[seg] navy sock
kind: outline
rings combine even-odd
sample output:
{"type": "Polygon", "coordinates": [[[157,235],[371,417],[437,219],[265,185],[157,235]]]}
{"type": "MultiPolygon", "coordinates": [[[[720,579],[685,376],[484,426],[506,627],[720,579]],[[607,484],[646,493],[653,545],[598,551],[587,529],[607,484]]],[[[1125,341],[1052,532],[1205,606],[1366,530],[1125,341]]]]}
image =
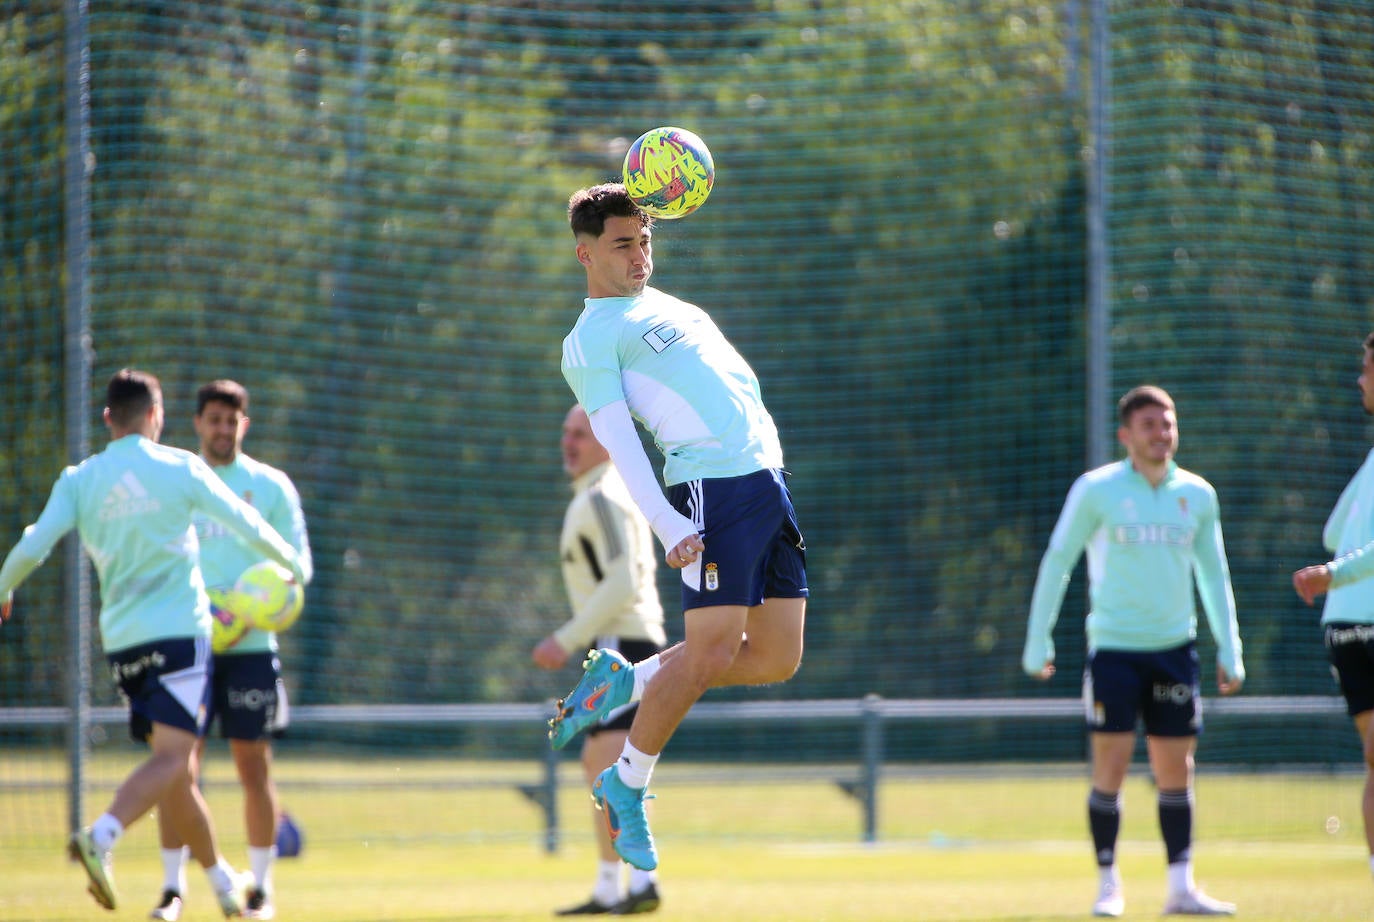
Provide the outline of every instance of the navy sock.
{"type": "Polygon", "coordinates": [[[1158,814],[1161,833],[1165,845],[1168,863],[1173,864],[1188,860],[1190,856],[1193,812],[1193,795],[1191,787],[1177,790],[1159,790],[1158,795],[1158,814]]]}
{"type": "Polygon", "coordinates": [[[1108,793],[1092,789],[1088,799],[1088,818],[1097,860],[1098,867],[1109,867],[1115,864],[1115,848],[1119,832],[1122,800],[1120,792],[1108,793]]]}

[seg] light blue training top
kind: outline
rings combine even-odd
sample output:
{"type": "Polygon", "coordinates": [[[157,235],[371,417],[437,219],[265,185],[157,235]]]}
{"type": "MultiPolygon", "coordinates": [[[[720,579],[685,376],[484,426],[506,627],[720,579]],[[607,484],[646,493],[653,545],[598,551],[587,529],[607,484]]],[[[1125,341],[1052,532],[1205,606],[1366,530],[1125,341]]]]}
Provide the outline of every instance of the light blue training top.
{"type": "Polygon", "coordinates": [[[1374,588],[1361,582],[1374,574],[1374,450],[1371,451],[1358,471],[1344,489],[1324,528],[1323,539],[1325,547],[1336,555],[1336,559],[1326,564],[1331,573],[1331,586],[1325,599],[1321,623],[1340,622],[1374,624],[1374,588]]]}
{"type": "Polygon", "coordinates": [[[1070,490],[1040,566],[1032,600],[1022,661],[1024,671],[1035,676],[1054,655],[1052,633],[1075,564],[1086,548],[1091,610],[1085,623],[1089,650],[1160,651],[1181,645],[1196,638],[1195,581],[1217,649],[1218,662],[1232,679],[1243,679],[1242,647],[1215,491],[1208,482],[1170,462],[1164,479],[1155,487],[1125,459],[1080,475],[1070,490]]]}
{"type": "Polygon", "coordinates": [[[164,638],[210,637],[211,619],[192,516],[198,511],[222,523],[253,547],[258,556],[272,559],[304,577],[296,553],[252,507],[240,501],[197,455],[132,434],[111,441],[105,450],[61,472],[37,521],[28,527],[0,568],[0,599],[22,582],[47,556],[63,536],[75,527],[98,574],[101,594],[100,633],[106,654],[164,638]]]}
{"type": "Polygon", "coordinates": [[[562,372],[579,402],[588,413],[624,398],[631,413],[652,436],[665,459],[663,479],[666,486],[706,478],[733,477],[782,466],[782,450],[776,428],[762,401],[758,380],[752,370],[703,309],[647,286],[638,297],[586,298],[584,310],[563,343],[562,372]]]}
{"type": "MultiPolygon", "coordinates": [[[[297,553],[307,584],[314,575],[305,519],[298,492],[287,475],[278,469],[241,453],[231,463],[211,468],[241,499],[258,510],[276,532],[290,543],[297,553]]],[[[197,514],[193,520],[201,548],[201,567],[207,588],[229,590],[245,570],[263,560],[263,555],[244,543],[226,526],[205,515],[197,514]]],[[[244,653],[276,652],[279,648],[275,632],[250,629],[231,649],[220,655],[232,655],[244,653]]]]}

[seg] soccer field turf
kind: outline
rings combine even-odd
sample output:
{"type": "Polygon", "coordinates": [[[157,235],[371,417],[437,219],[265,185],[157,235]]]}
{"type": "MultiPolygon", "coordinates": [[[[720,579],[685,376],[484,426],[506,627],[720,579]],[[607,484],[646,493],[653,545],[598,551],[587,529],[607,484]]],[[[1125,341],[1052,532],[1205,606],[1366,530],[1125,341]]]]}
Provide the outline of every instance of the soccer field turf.
{"type": "MultiPolygon", "coordinates": [[[[1039,777],[1014,768],[961,778],[955,773],[915,774],[887,779],[880,793],[879,843],[861,844],[858,805],[833,784],[788,776],[770,784],[767,769],[749,769],[743,783],[725,783],[722,771],[664,763],[652,810],[661,853],[662,919],[826,920],[1028,920],[1086,918],[1095,890],[1095,873],[1086,836],[1082,776],[1039,777]]],[[[585,795],[571,771],[560,786],[561,845],[555,854],[545,853],[541,811],[505,781],[524,780],[524,765],[438,761],[289,759],[280,768],[283,799],[306,833],[304,854],[277,864],[278,918],[294,922],[535,920],[589,895],[594,863],[585,795]]],[[[1245,920],[1368,919],[1374,896],[1358,821],[1359,777],[1344,775],[1204,775],[1198,782],[1197,878],[1214,895],[1237,902],[1245,920]]],[[[1,853],[0,920],[145,919],[161,886],[154,823],[147,818],[132,828],[115,855],[119,910],[105,913],[85,894],[83,873],[62,854],[65,804],[59,790],[17,790],[0,785],[1,853]]],[[[1137,778],[1127,788],[1121,859],[1129,918],[1157,918],[1164,898],[1163,857],[1157,837],[1153,789],[1137,778]]],[[[212,755],[206,783],[226,856],[243,865],[240,798],[225,760],[212,755]]],[[[219,918],[201,872],[191,874],[186,922],[219,918]]],[[[102,807],[121,766],[109,766],[88,794],[87,814],[102,807]]],[[[0,765],[0,781],[16,775],[0,765]]]]}

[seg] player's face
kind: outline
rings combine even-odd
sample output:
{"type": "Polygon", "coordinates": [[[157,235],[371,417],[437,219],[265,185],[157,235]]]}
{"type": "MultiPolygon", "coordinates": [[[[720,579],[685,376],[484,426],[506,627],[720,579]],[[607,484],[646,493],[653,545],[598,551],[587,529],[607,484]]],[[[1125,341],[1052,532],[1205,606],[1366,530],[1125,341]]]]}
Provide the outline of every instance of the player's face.
{"type": "Polygon", "coordinates": [[[1175,454],[1178,444],[1178,431],[1175,410],[1149,405],[1137,409],[1131,416],[1128,422],[1119,428],[1118,437],[1133,462],[1138,465],[1155,466],[1166,464],[1175,454]]]}
{"type": "Polygon", "coordinates": [[[194,427],[199,438],[201,455],[214,467],[231,463],[241,451],[242,443],[250,421],[241,411],[221,401],[208,401],[202,412],[193,418],[194,427]]]}
{"type": "Polygon", "coordinates": [[[565,418],[562,430],[561,446],[564,470],[570,479],[574,479],[609,458],[605,449],[594,437],[587,414],[579,405],[571,409],[565,418]]]}
{"type": "Polygon", "coordinates": [[[636,217],[611,217],[606,220],[603,234],[598,238],[583,237],[577,244],[577,257],[587,270],[589,297],[632,297],[641,293],[653,272],[651,228],[641,225],[636,217]]]}
{"type": "Polygon", "coordinates": [[[1368,349],[1364,349],[1361,372],[1357,381],[1361,392],[1363,408],[1367,414],[1374,415],[1374,354],[1368,349]]]}

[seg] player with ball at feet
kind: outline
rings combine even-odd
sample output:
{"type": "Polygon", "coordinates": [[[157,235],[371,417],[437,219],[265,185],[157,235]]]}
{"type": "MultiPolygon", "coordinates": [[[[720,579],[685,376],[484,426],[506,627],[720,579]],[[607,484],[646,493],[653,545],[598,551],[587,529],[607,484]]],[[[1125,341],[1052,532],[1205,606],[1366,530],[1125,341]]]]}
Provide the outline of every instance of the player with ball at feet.
{"type": "MultiPolygon", "coordinates": [[[[244,795],[244,819],[252,879],[243,909],[243,917],[262,920],[274,918],[272,872],[280,804],[271,773],[272,737],[281,735],[288,723],[288,710],[275,631],[248,629],[230,648],[215,653],[209,723],[218,722],[229,747],[244,795]]],[[[243,442],[249,427],[247,388],[232,380],[220,378],[199,388],[193,424],[200,443],[200,455],[230,490],[260,512],[267,522],[295,549],[303,571],[302,586],[310,580],[314,568],[299,494],[287,474],[243,453],[243,442]]],[[[256,570],[264,559],[213,521],[199,516],[195,521],[206,585],[211,591],[233,600],[241,574],[256,570]]],[[[174,802],[164,802],[158,812],[164,879],[161,898],[150,917],[165,922],[178,922],[185,893],[185,851],[177,826],[174,802]]],[[[205,741],[201,739],[193,771],[198,774],[205,741]]]]}
{"type": "Polygon", "coordinates": [[[551,722],[550,741],[558,749],[610,710],[636,700],[640,704],[619,761],[598,776],[592,789],[620,858],[636,868],[653,869],[659,860],[642,804],[657,759],[691,706],[710,688],[780,682],[791,678],[801,662],[807,589],[803,541],[789,492],[777,430],[762,401],[754,372],[702,309],[646,285],[653,272],[652,219],[630,197],[623,183],[608,183],[573,193],[568,211],[577,260],[585,268],[588,294],[583,312],[563,344],[562,372],[633,498],[666,550],[667,565],[680,572],[685,640],[634,665],[610,650],[593,650],[584,665],[584,675],[551,722]],[[665,496],[635,429],[637,416],[664,452],[665,496]]]}

